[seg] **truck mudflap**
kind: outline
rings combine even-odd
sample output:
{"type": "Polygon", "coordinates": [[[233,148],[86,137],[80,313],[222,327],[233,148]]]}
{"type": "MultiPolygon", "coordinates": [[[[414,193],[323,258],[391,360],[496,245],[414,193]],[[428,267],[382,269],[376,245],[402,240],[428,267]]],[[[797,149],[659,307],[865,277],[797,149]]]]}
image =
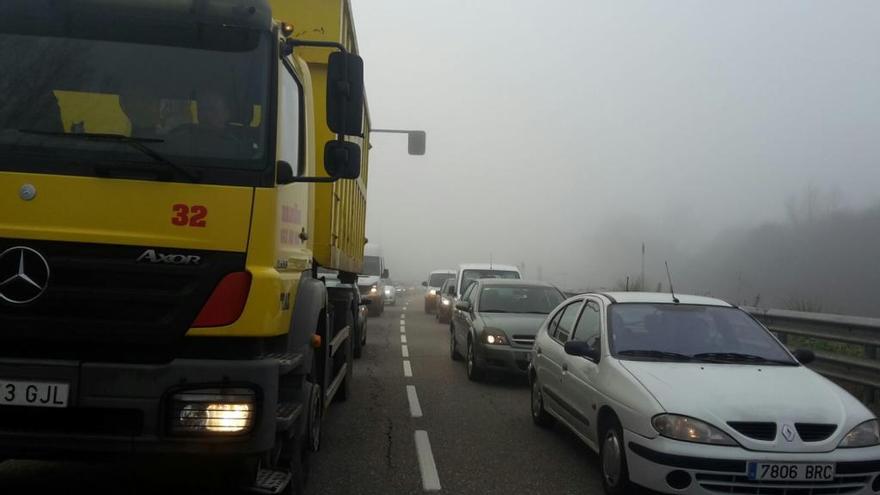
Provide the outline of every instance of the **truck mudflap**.
{"type": "Polygon", "coordinates": [[[160,454],[249,455],[268,451],[275,441],[279,363],[276,358],[245,360],[176,359],[162,364],[102,363],[67,361],[0,359],[0,393],[11,393],[6,384],[18,385],[17,393],[23,393],[29,384],[52,384],[67,390],[66,399],[55,397],[55,407],[36,405],[0,405],[0,458],[62,458],[92,454],[160,454]],[[204,390],[245,392],[252,397],[252,414],[247,432],[196,432],[175,427],[180,421],[180,394],[204,400],[204,390]]]}

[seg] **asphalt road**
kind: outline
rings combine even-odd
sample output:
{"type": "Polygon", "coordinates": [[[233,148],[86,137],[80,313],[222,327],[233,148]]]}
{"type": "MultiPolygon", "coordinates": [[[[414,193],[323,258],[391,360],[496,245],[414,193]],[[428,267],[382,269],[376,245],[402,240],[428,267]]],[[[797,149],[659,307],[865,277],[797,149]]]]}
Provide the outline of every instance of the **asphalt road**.
{"type": "MultiPolygon", "coordinates": [[[[367,342],[362,358],[355,362],[353,389],[349,401],[331,406],[325,421],[321,451],[312,455],[308,494],[400,494],[435,493],[462,494],[602,494],[596,456],[560,426],[547,431],[533,425],[529,413],[529,387],[524,378],[504,376],[490,377],[485,383],[474,383],[467,380],[463,363],[450,360],[448,348],[448,325],[441,325],[423,311],[422,294],[417,292],[394,307],[387,307],[383,316],[369,319],[367,342]],[[414,417],[409,395],[415,395],[422,416],[414,417]],[[408,356],[404,358],[403,335],[408,356]],[[409,362],[409,377],[404,363],[409,362]]],[[[10,461],[0,464],[0,494],[63,492],[99,494],[216,493],[223,490],[214,479],[191,479],[184,467],[125,462],[113,463],[63,463],[10,461]]]]}
{"type": "Polygon", "coordinates": [[[602,494],[596,456],[560,426],[547,431],[533,425],[529,411],[529,388],[526,379],[507,376],[490,377],[485,383],[473,383],[467,379],[463,363],[451,361],[448,348],[448,325],[437,324],[432,315],[424,314],[422,295],[418,292],[395,307],[387,307],[383,317],[369,319],[367,348],[355,369],[354,392],[348,402],[329,411],[321,450],[314,458],[308,494],[405,494],[426,493],[415,437],[418,430],[427,433],[441,494],[602,494]],[[422,417],[412,417],[406,387],[414,386],[422,417]],[[401,315],[405,315],[404,324],[408,358],[403,357],[401,338],[401,315]],[[403,362],[409,360],[412,376],[406,378],[403,362]]]}

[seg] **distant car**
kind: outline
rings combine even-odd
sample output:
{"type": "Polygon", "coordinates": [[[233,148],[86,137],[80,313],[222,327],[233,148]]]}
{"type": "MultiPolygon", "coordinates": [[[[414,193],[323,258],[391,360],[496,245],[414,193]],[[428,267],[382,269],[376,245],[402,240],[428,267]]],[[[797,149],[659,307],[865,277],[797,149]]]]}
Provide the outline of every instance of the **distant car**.
{"type": "Polygon", "coordinates": [[[397,292],[393,283],[389,280],[384,284],[383,289],[383,294],[384,304],[392,306],[396,305],[397,296],[397,292]]]}
{"type": "Polygon", "coordinates": [[[454,301],[455,293],[455,281],[454,277],[449,279],[446,279],[438,292],[439,302],[435,313],[435,317],[442,325],[450,322],[452,311],[452,305],[454,301]]]}
{"type": "Polygon", "coordinates": [[[425,313],[429,314],[436,310],[437,304],[439,300],[438,293],[443,283],[446,279],[455,277],[455,270],[449,269],[438,269],[429,273],[427,280],[422,282],[422,286],[426,289],[425,295],[424,308],[425,313]]]}
{"type": "Polygon", "coordinates": [[[384,257],[380,246],[373,244],[366,244],[364,248],[363,270],[358,278],[358,282],[359,289],[363,297],[367,297],[371,302],[369,309],[370,316],[380,316],[384,312],[385,302],[385,289],[386,281],[390,276],[389,271],[385,264],[384,257]]]}
{"type": "Polygon", "coordinates": [[[606,494],[617,495],[632,493],[634,484],[665,493],[688,494],[748,493],[755,494],[875,494],[880,492],[880,426],[876,417],[845,390],[802,365],[814,359],[810,351],[789,352],[771,333],[747,313],[720,300],[694,296],[628,292],[582,294],[567,300],[548,317],[536,337],[530,368],[532,420],[543,427],[558,420],[599,454],[599,465],[606,494]]]}
{"type": "Polygon", "coordinates": [[[450,352],[452,359],[459,359],[464,353],[468,379],[480,380],[488,369],[526,374],[535,336],[548,314],[565,299],[560,291],[548,283],[497,279],[478,279],[471,284],[455,307],[450,328],[450,352]]]}

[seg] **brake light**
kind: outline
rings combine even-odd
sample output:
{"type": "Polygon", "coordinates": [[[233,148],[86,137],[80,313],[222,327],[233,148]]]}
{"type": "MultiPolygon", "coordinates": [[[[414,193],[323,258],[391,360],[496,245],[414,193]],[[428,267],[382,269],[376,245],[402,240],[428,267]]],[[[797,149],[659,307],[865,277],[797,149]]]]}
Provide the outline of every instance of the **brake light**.
{"type": "Polygon", "coordinates": [[[252,278],[250,272],[235,272],[225,276],[215,288],[209,299],[205,304],[192,326],[197,327],[209,327],[229,325],[234,322],[240,317],[247,300],[252,278]]]}

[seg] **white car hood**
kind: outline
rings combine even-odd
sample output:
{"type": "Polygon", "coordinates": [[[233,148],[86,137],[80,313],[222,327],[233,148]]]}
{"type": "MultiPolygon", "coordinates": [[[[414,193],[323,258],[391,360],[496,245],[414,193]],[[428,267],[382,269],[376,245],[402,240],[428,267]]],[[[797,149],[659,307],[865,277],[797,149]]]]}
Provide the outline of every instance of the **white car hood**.
{"type": "Polygon", "coordinates": [[[833,449],[857,417],[861,416],[863,408],[850,396],[836,385],[803,366],[764,366],[704,363],[678,363],[643,361],[619,361],[656,399],[666,412],[690,416],[707,422],[725,431],[744,446],[754,450],[787,451],[825,451],[833,449]],[[793,427],[795,423],[818,423],[839,425],[837,430],[827,441],[803,443],[797,437],[792,441],[785,440],[779,432],[784,423],[793,427]],[[776,422],[777,433],[775,442],[758,441],[742,435],[728,425],[728,421],[739,422],[776,422]]]}

